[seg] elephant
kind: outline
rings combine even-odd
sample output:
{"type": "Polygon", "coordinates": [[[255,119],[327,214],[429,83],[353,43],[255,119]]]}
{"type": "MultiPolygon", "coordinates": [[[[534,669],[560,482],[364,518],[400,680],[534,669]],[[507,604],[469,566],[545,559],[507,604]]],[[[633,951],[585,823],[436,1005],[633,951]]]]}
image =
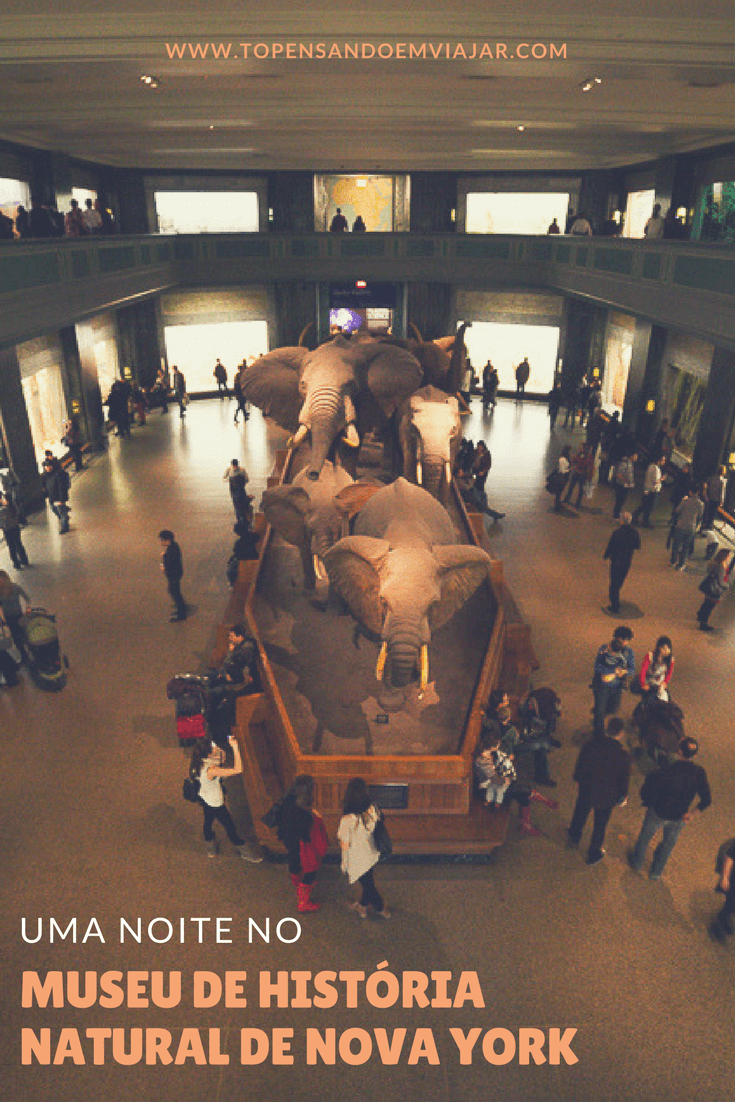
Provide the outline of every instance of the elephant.
{"type": "Polygon", "coordinates": [[[464,342],[464,333],[471,323],[465,321],[455,334],[439,338],[432,341],[424,341],[420,331],[413,323],[409,323],[409,328],[413,331],[415,339],[408,339],[405,343],[405,347],[414,354],[422,365],[424,385],[440,386],[449,393],[454,394],[460,390],[467,359],[466,348],[464,342]]]}
{"type": "Polygon", "coordinates": [[[458,543],[450,517],[441,504],[426,491],[400,478],[390,485],[376,490],[358,513],[353,534],[338,541],[323,556],[330,582],[362,626],[382,640],[375,676],[382,684],[379,701],[387,711],[397,711],[404,705],[408,688],[419,672],[421,694],[429,680],[428,646],[432,628],[443,626],[468,599],[487,576],[491,558],[482,548],[458,543]]]}
{"type": "Polygon", "coordinates": [[[374,487],[368,484],[357,484],[343,468],[326,460],[316,482],[308,478],[307,469],[301,470],[290,484],[284,484],[265,490],[260,506],[268,521],[282,538],[300,550],[305,587],[312,590],[315,586],[317,577],[326,578],[322,561],[325,552],[346,532],[349,522],[348,513],[357,511],[364,499],[372,494],[374,487]],[[335,496],[350,488],[350,494],[344,493],[338,505],[335,496]]]}
{"type": "Polygon", "coordinates": [[[461,421],[458,399],[433,386],[428,386],[416,391],[404,404],[399,422],[399,436],[403,459],[403,473],[405,478],[422,486],[436,498],[441,500],[452,480],[452,469],[459,441],[461,421]]]}
{"type": "Polygon", "coordinates": [[[315,482],[333,448],[342,438],[352,449],[360,446],[360,434],[371,428],[385,426],[400,404],[421,385],[423,371],[417,357],[401,344],[369,338],[355,339],[340,334],[311,351],[302,346],[277,349],[263,356],[239,375],[244,396],[283,427],[294,432],[289,444],[294,447],[310,436],[311,458],[307,471],[307,478],[315,482]]]}

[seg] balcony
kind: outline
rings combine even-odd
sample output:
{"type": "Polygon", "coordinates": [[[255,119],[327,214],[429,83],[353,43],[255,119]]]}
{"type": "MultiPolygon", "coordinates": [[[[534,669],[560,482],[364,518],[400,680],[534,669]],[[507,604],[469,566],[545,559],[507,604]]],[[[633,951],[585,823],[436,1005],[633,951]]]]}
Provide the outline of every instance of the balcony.
{"type": "Polygon", "coordinates": [[[5,345],[26,339],[109,307],[122,305],[176,287],[199,287],[287,281],[329,282],[354,279],[451,283],[476,288],[553,290],[600,303],[676,328],[683,328],[726,347],[735,348],[735,248],[687,242],[589,238],[432,234],[315,235],[243,234],[120,237],[3,243],[0,247],[0,332],[5,345]]]}

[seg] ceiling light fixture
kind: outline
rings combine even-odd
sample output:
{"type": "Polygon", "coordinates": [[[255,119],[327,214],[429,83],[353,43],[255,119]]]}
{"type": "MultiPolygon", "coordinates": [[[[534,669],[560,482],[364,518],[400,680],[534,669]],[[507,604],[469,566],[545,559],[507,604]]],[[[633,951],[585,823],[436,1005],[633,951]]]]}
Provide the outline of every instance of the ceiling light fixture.
{"type": "Polygon", "coordinates": [[[210,131],[213,131],[215,129],[214,125],[210,125],[209,128],[210,131]]]}
{"type": "Polygon", "coordinates": [[[140,81],[150,88],[154,89],[158,88],[160,83],[159,79],[153,76],[145,74],[140,77],[140,81]]]}
{"type": "Polygon", "coordinates": [[[601,78],[597,77],[585,79],[580,85],[582,92],[590,92],[596,85],[600,85],[602,82],[601,78]]]}
{"type": "Polygon", "coordinates": [[[524,132],[526,128],[525,125],[516,125],[516,130],[519,132],[524,132]]]}

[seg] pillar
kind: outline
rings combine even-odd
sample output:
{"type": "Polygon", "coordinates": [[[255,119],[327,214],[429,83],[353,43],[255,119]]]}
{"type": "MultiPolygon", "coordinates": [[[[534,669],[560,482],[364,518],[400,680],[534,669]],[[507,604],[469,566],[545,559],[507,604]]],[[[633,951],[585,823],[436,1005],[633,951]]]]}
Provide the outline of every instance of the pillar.
{"type": "Polygon", "coordinates": [[[693,458],[693,468],[697,479],[705,479],[716,470],[717,466],[727,459],[726,451],[735,415],[735,352],[717,347],[714,352],[693,458]]]}
{"type": "Polygon", "coordinates": [[[36,456],[22,388],[20,366],[15,347],[0,349],[0,418],[8,461],[21,483],[20,494],[25,506],[41,502],[41,484],[36,456]]]}

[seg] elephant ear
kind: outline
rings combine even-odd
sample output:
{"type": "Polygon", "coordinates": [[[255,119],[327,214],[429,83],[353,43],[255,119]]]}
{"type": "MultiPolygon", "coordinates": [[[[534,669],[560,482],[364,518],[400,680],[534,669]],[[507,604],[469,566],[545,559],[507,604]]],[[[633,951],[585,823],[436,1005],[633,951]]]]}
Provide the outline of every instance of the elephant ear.
{"type": "Polygon", "coordinates": [[[334,502],[336,507],[344,519],[349,521],[359,512],[376,492],[385,488],[383,484],[372,482],[356,482],[344,488],[335,495],[334,502]]]}
{"type": "Polygon", "coordinates": [[[421,386],[423,373],[422,368],[416,357],[404,347],[377,343],[371,350],[367,374],[367,386],[386,417],[390,417],[399,405],[421,386]]]}
{"type": "Polygon", "coordinates": [[[338,541],[322,557],[331,582],[350,607],[353,614],[365,627],[376,635],[381,634],[383,618],[380,597],[380,581],[379,570],[390,548],[388,541],[368,536],[348,536],[338,541]]]}
{"type": "Polygon", "coordinates": [[[280,485],[265,491],[262,497],[261,507],[268,521],[279,535],[289,543],[299,548],[307,545],[309,536],[305,521],[305,517],[310,505],[309,495],[301,488],[288,485],[280,485]]]}
{"type": "Polygon", "coordinates": [[[302,399],[299,390],[299,375],[304,360],[310,352],[304,347],[283,347],[261,357],[239,376],[244,397],[262,410],[264,415],[292,433],[298,428],[302,399]]]}
{"type": "Polygon", "coordinates": [[[432,610],[430,616],[432,629],[441,627],[462,607],[487,576],[492,559],[481,548],[460,544],[434,546],[433,553],[439,569],[439,581],[441,589],[441,600],[432,610]]]}

